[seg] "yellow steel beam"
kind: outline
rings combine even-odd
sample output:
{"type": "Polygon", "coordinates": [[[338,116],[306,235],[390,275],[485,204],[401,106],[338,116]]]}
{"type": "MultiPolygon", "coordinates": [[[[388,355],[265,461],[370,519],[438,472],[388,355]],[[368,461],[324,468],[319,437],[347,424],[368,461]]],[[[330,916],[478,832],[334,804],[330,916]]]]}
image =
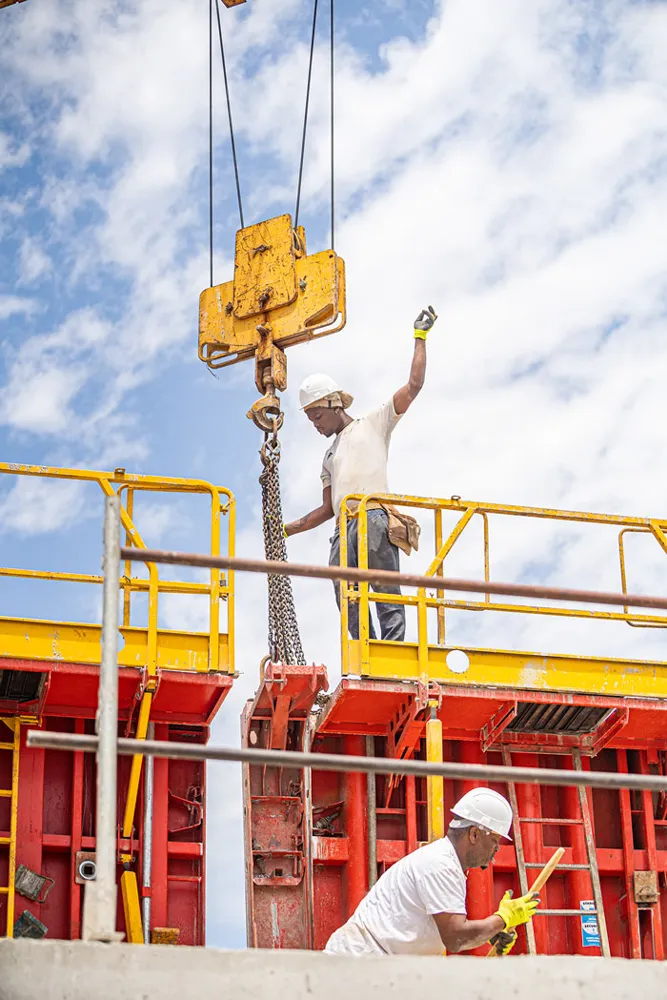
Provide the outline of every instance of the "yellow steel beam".
{"type": "Polygon", "coordinates": [[[651,532],[653,524],[667,528],[667,520],[558,509],[498,504],[458,498],[421,497],[403,494],[350,494],[343,499],[342,504],[345,508],[351,500],[361,508],[367,506],[368,502],[375,501],[390,503],[400,507],[412,507],[430,510],[437,509],[464,512],[471,508],[476,512],[484,513],[596,524],[643,527],[651,532]]]}
{"type": "MultiPolygon", "coordinates": [[[[559,691],[627,697],[667,698],[667,662],[563,655],[546,655],[538,653],[462,648],[470,662],[462,671],[460,663],[455,663],[456,671],[447,666],[448,648],[431,646],[429,650],[427,679],[444,685],[488,687],[492,685],[526,690],[559,691]]],[[[369,668],[362,673],[361,640],[349,640],[349,675],[359,675],[390,680],[423,680],[420,668],[418,643],[393,643],[371,640],[369,644],[369,668]]]]}
{"type": "MultiPolygon", "coordinates": [[[[47,580],[57,582],[89,583],[99,585],[103,584],[103,577],[90,574],[82,574],[53,571],[26,570],[13,567],[0,567],[0,577],[22,578],[32,580],[47,580]]],[[[159,593],[185,594],[208,594],[211,590],[210,584],[197,582],[159,579],[158,587],[159,593]]],[[[120,581],[122,587],[127,590],[141,592],[149,590],[150,586],[150,581],[144,578],[127,576],[121,576],[120,581]]],[[[224,575],[220,574],[219,595],[221,600],[226,600],[228,596],[228,588],[224,582],[224,575]]]]}
{"type": "Polygon", "coordinates": [[[432,562],[426,570],[424,575],[435,575],[441,568],[444,560],[472,518],[477,512],[474,507],[470,506],[463,514],[452,531],[444,542],[439,544],[437,553],[432,562]]]}
{"type": "MultiPolygon", "coordinates": [[[[642,614],[625,611],[618,612],[567,606],[554,607],[548,606],[504,603],[499,601],[477,601],[453,600],[426,595],[423,599],[426,606],[432,608],[445,608],[472,611],[485,611],[543,615],[548,616],[631,622],[654,624],[667,628],[667,614],[642,614]]],[[[367,599],[371,602],[386,602],[418,606],[421,597],[410,594],[386,595],[372,592],[367,599]]]]}
{"type": "Polygon", "coordinates": [[[113,472],[105,471],[43,466],[0,462],[0,474],[21,475],[39,478],[61,479],[82,482],[91,482],[101,486],[103,482],[127,487],[131,485],[136,489],[159,492],[209,493],[213,491],[227,497],[228,502],[234,502],[233,493],[224,487],[216,487],[204,480],[173,477],[161,477],[129,473],[122,469],[118,469],[113,472]]]}
{"type": "MultiPolygon", "coordinates": [[[[143,754],[135,754],[132,760],[122,831],[123,838],[127,839],[131,837],[139,788],[143,758],[143,754]]],[[[150,716],[153,694],[149,691],[145,691],[142,697],[138,718],[135,739],[142,740],[146,738],[150,716]]]]}
{"type": "Polygon", "coordinates": [[[144,944],[143,931],[136,873],[126,869],[121,876],[121,889],[124,911],[127,943],[144,944]]]}
{"type": "MultiPolygon", "coordinates": [[[[17,618],[0,617],[0,656],[11,658],[69,662],[100,665],[101,626],[95,624],[45,621],[17,618]]],[[[209,634],[160,629],[157,634],[157,665],[159,669],[209,672],[209,634]]],[[[148,630],[137,626],[119,628],[124,643],[118,654],[118,665],[145,668],[148,657],[148,630]]],[[[228,673],[233,672],[229,646],[229,636],[223,633],[218,636],[218,671],[228,673]]]]}
{"type": "MultiPolygon", "coordinates": [[[[129,577],[129,570],[121,580],[126,645],[119,663],[146,668],[151,678],[155,678],[158,668],[233,672],[234,620],[233,574],[229,574],[227,583],[218,570],[211,570],[209,584],[172,580],[160,580],[156,564],[148,564],[148,580],[129,577]],[[209,596],[209,633],[186,639],[187,633],[168,633],[158,629],[158,602],[160,593],[202,594],[209,596]],[[130,601],[133,591],[148,591],[148,628],[130,630],[130,601]],[[228,601],[226,634],[220,634],[220,600],[228,601]],[[135,658],[139,648],[141,660],[135,658]]],[[[64,480],[95,484],[108,496],[127,490],[126,506],[120,511],[127,543],[140,549],[146,546],[132,519],[135,491],[167,493],[209,494],[211,503],[211,554],[220,554],[221,536],[221,514],[228,514],[228,552],[234,555],[235,501],[231,491],[202,480],[135,475],[120,469],[110,472],[7,463],[0,463],[0,474],[64,480]]],[[[99,627],[71,623],[31,622],[23,633],[16,631],[16,620],[6,619],[4,631],[0,619],[0,647],[8,657],[30,656],[40,659],[77,659],[81,662],[99,663],[99,648],[92,654],[89,642],[99,643],[99,627]]],[[[103,577],[94,575],[0,567],[0,576],[100,585],[103,577]]]]}
{"type": "MultiPolygon", "coordinates": [[[[427,781],[427,800],[428,838],[429,842],[444,837],[445,832],[444,811],[444,780],[442,776],[428,776],[427,781]]],[[[442,722],[437,716],[437,702],[429,702],[428,710],[430,715],[426,723],[426,758],[428,762],[442,763],[443,758],[442,722]]]]}
{"type": "Polygon", "coordinates": [[[7,896],[6,925],[6,934],[7,938],[13,938],[15,911],[15,881],[16,869],[19,774],[20,744],[20,724],[17,718],[2,720],[13,733],[13,739],[11,743],[3,745],[3,749],[12,751],[11,786],[8,790],[10,801],[10,822],[9,837],[2,840],[8,847],[7,885],[0,888],[0,892],[7,896]]]}

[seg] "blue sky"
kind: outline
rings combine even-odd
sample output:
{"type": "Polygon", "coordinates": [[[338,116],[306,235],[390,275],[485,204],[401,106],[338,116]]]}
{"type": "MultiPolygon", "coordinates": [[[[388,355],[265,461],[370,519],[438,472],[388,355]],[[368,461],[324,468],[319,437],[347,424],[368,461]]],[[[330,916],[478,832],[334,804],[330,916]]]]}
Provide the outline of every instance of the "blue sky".
{"type": "MultiPolygon", "coordinates": [[[[664,510],[667,259],[663,227],[667,212],[667,8],[659,3],[493,0],[338,0],[337,134],[338,242],[348,268],[349,320],[343,333],[291,352],[283,465],[284,507],[289,518],[317,505],[322,445],[297,412],[294,388],[309,371],[328,370],[356,394],[359,411],[382,402],[405,380],[410,357],[412,319],[430,301],[441,315],[429,342],[429,372],[424,394],[395,434],[390,477],[396,491],[659,516],[664,510]]],[[[244,364],[212,378],[195,356],[198,294],[208,281],[207,182],[207,0],[30,0],[0,13],[0,452],[2,460],[200,477],[232,487],[239,501],[239,552],[260,554],[257,434],[244,414],[255,396],[251,367],[244,364]]],[[[308,0],[251,0],[243,9],[223,11],[247,222],[293,209],[311,4],[308,0]]],[[[0,482],[0,541],[4,564],[96,571],[99,565],[99,503],[84,493],[15,486],[0,482]]],[[[618,585],[612,536],[523,527],[498,533],[493,575],[593,587],[618,585]]],[[[230,768],[210,773],[209,843],[229,845],[209,857],[209,943],[231,947],[244,944],[239,782],[230,768]]],[[[526,648],[660,657],[664,641],[659,633],[471,617],[455,624],[457,640],[526,648]]],[[[302,217],[313,249],[328,240],[328,150],[326,38],[318,43],[302,217]]],[[[262,580],[239,582],[239,680],[216,725],[213,739],[237,741],[239,710],[256,685],[265,611],[262,580]]],[[[216,82],[216,281],[229,278],[237,218],[219,70],[216,82]]],[[[296,586],[307,656],[338,673],[339,654],[334,607],[327,588],[296,586]]],[[[89,618],[97,601],[84,591],[16,588],[0,582],[2,613],[89,618]]],[[[156,504],[146,513],[148,541],[191,547],[200,539],[197,510],[156,504]]],[[[664,564],[638,544],[632,570],[643,589],[665,590],[664,564]]],[[[326,559],[328,526],[292,544],[294,558],[326,559]]],[[[169,625],[200,626],[202,608],[186,601],[165,610],[169,625]]],[[[476,569],[472,550],[462,547],[457,571],[476,569]]]]}

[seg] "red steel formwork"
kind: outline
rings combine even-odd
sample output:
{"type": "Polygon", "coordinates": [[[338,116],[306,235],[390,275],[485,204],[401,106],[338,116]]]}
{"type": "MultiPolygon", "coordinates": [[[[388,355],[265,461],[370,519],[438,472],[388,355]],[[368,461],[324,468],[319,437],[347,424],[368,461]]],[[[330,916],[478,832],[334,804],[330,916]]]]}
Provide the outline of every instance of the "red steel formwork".
{"type": "MultiPolygon", "coordinates": [[[[0,659],[0,676],[4,697],[0,697],[0,718],[32,720],[21,727],[19,756],[16,834],[16,863],[46,878],[42,903],[15,893],[15,918],[27,910],[47,927],[48,938],[75,939],[80,937],[84,881],[79,874],[80,863],[95,857],[95,825],[96,775],[94,754],[28,748],[25,741],[28,728],[37,728],[34,718],[41,719],[40,727],[61,732],[92,733],[97,705],[97,668],[84,664],[0,659]]],[[[205,944],[205,766],[203,762],[154,760],[151,885],[143,888],[142,853],[144,838],[145,768],[141,783],[132,837],[118,840],[118,855],[130,855],[138,877],[140,897],[151,897],[151,927],[176,929],[178,944],[199,945],[205,944]]],[[[232,685],[230,674],[200,674],[160,671],[151,715],[157,739],[207,742],[209,723],[232,685]]],[[[136,710],[141,693],[143,672],[134,668],[119,669],[119,735],[130,734],[136,730],[136,710]]],[[[12,798],[0,797],[0,884],[8,885],[9,841],[12,798]]],[[[132,760],[120,757],[118,777],[118,816],[122,817],[132,760]]],[[[11,788],[11,754],[0,752],[0,788],[11,788]]],[[[4,931],[8,903],[8,894],[0,895],[0,926],[4,931]]],[[[126,932],[123,906],[119,890],[118,931],[126,932]]],[[[0,742],[7,740],[10,731],[0,723],[0,742]]]]}
{"type": "MultiPolygon", "coordinates": [[[[423,758],[427,705],[436,699],[443,728],[443,759],[474,763],[503,763],[503,750],[518,765],[573,768],[572,753],[580,749],[583,769],[667,774],[667,705],[665,701],[490,688],[440,687],[411,683],[345,678],[317,712],[316,696],[320,686],[313,673],[309,682],[300,667],[298,691],[307,690],[316,709],[307,725],[307,704],[301,695],[298,719],[285,714],[294,684],[290,668],[282,667],[284,696],[280,725],[295,750],[310,741],[313,751],[423,758]]],[[[365,775],[314,771],[311,776],[263,767],[260,780],[272,791],[272,819],[261,842],[247,855],[249,944],[260,947],[323,948],[329,935],[348,918],[369,887],[369,852],[376,855],[375,876],[427,839],[427,794],[423,779],[376,776],[370,789],[365,775]],[[289,879],[283,859],[290,857],[289,879]]],[[[632,958],[664,958],[667,945],[667,796],[595,789],[587,793],[611,955],[632,958]]],[[[556,871],[542,896],[542,908],[577,910],[594,899],[588,862],[581,805],[576,788],[516,785],[524,857],[529,884],[557,846],[564,846],[563,868],[556,871]]],[[[501,848],[491,868],[468,873],[468,912],[471,919],[489,915],[506,889],[520,892],[516,843],[501,848]]],[[[583,932],[585,915],[545,915],[534,920],[536,950],[540,953],[600,955],[592,936],[583,932]]],[[[276,702],[271,700],[264,683],[245,718],[244,731],[248,745],[271,745],[261,735],[271,731],[276,702]],[[262,722],[256,706],[263,705],[262,722]]],[[[470,784],[446,781],[444,815],[470,784]]],[[[259,801],[246,790],[247,830],[252,829],[259,801]]],[[[260,781],[259,768],[249,768],[250,784],[260,781]]],[[[515,952],[528,950],[522,931],[515,952]]],[[[503,795],[511,792],[505,785],[494,785],[503,795]]]]}
{"type": "MultiPolygon", "coordinates": [[[[95,543],[81,545],[79,569],[95,568],[94,573],[49,568],[50,551],[36,554],[48,564],[45,568],[0,566],[0,577],[28,586],[24,605],[31,617],[0,617],[0,936],[30,934],[69,939],[82,936],[82,864],[95,859],[96,758],[82,753],[27,748],[26,730],[40,728],[71,733],[93,733],[97,711],[102,625],[65,619],[65,614],[81,607],[82,587],[97,589],[103,583],[95,543]],[[55,621],[32,617],[42,607],[43,587],[58,584],[63,619],[55,621]],[[75,603],[71,605],[66,588],[74,586],[75,603]]],[[[234,573],[211,572],[207,580],[185,580],[163,575],[152,565],[136,569],[126,560],[119,580],[122,614],[118,629],[118,672],[119,734],[145,739],[152,723],[156,739],[207,742],[210,724],[232,686],[234,675],[234,573]],[[194,632],[164,627],[166,596],[185,595],[207,609],[208,631],[194,632]]],[[[155,760],[152,766],[152,795],[145,761],[139,756],[118,761],[118,928],[132,944],[145,939],[203,946],[205,939],[205,767],[199,762],[155,760]]],[[[151,498],[177,505],[170,508],[181,519],[186,501],[195,505],[198,526],[207,529],[210,554],[234,553],[235,501],[229,490],[204,481],[136,475],[119,468],[111,472],[0,464],[0,475],[39,478],[47,491],[53,480],[68,481],[87,501],[81,508],[102,513],[101,497],[118,496],[125,545],[145,551],[143,532],[152,530],[151,498]]]]}

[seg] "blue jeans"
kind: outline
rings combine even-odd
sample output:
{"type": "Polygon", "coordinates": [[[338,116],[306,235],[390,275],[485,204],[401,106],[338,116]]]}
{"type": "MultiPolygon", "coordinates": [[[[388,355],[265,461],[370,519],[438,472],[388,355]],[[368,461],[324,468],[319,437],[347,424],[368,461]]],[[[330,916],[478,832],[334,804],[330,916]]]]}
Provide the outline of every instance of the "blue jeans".
{"type": "MultiPolygon", "coordinates": [[[[367,514],[368,522],[368,568],[399,571],[399,550],[388,539],[388,518],[385,511],[379,508],[369,510],[367,514]]],[[[380,602],[373,602],[377,613],[382,639],[392,641],[403,641],[405,637],[405,610],[403,605],[380,602]]],[[[356,518],[348,520],[347,533],[347,566],[358,567],[358,520],[356,518]]],[[[355,639],[359,639],[359,603],[351,600],[348,604],[348,625],[351,637],[355,639]]],[[[340,565],[340,536],[338,526],[331,540],[329,565],[340,565]]],[[[394,594],[401,594],[400,587],[370,585],[375,592],[394,594]]],[[[340,610],[340,584],[334,583],[337,606],[340,610]]],[[[373,621],[369,614],[370,638],[376,638],[373,621]]]]}

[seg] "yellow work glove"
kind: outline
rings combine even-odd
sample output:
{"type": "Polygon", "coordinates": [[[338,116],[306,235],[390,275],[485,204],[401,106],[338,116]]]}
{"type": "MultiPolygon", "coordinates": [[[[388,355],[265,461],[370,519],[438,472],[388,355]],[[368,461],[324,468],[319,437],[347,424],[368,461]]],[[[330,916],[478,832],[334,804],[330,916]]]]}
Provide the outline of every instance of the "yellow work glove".
{"type": "Polygon", "coordinates": [[[508,931],[517,926],[526,923],[532,918],[540,903],[540,896],[536,893],[531,893],[513,900],[511,896],[511,891],[507,891],[503,897],[496,912],[505,923],[505,930],[508,931]]]}
{"type": "Polygon", "coordinates": [[[509,954],[517,939],[517,934],[515,930],[499,932],[490,939],[489,943],[494,946],[498,956],[509,954]]]}
{"type": "Polygon", "coordinates": [[[425,340],[428,332],[432,327],[437,317],[432,305],[427,308],[421,311],[414,323],[414,334],[415,338],[425,340]]]}

